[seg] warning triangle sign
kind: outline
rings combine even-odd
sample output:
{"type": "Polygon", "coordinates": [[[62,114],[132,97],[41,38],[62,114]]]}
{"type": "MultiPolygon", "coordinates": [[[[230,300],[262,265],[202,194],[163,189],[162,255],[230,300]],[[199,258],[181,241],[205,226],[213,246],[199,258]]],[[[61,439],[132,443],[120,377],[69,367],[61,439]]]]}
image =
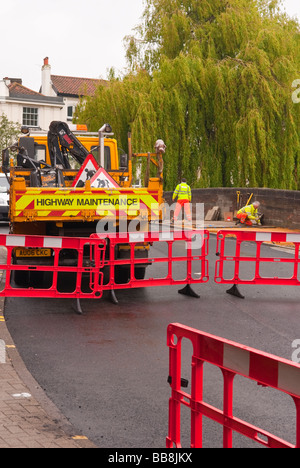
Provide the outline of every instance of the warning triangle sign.
{"type": "Polygon", "coordinates": [[[85,160],[72,184],[72,187],[84,187],[86,181],[89,180],[95,175],[99,168],[99,165],[95,159],[92,154],[88,154],[88,155],[85,160]]]}
{"type": "Polygon", "coordinates": [[[102,168],[99,168],[98,170],[91,179],[91,187],[98,188],[108,189],[109,188],[119,188],[119,186],[115,180],[102,168]]]}

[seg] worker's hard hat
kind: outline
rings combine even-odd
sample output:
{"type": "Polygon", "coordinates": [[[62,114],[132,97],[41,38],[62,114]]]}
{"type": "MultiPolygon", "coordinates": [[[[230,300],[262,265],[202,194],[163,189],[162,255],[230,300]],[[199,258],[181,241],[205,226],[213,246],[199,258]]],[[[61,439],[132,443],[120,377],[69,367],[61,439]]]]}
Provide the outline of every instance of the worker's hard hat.
{"type": "Polygon", "coordinates": [[[260,202],[256,201],[252,203],[254,204],[252,205],[258,206],[256,207],[260,206],[260,202]]]}

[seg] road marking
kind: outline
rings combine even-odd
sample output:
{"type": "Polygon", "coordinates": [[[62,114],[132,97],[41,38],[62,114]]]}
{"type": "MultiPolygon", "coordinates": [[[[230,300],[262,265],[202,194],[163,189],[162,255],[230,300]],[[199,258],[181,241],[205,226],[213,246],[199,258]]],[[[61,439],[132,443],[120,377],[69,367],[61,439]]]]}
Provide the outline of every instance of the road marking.
{"type": "Polygon", "coordinates": [[[6,348],[4,340],[0,340],[0,364],[5,364],[6,362],[6,348]]]}
{"type": "Polygon", "coordinates": [[[15,398],[30,398],[31,396],[31,394],[29,393],[24,392],[22,393],[18,393],[11,395],[15,398]]]}

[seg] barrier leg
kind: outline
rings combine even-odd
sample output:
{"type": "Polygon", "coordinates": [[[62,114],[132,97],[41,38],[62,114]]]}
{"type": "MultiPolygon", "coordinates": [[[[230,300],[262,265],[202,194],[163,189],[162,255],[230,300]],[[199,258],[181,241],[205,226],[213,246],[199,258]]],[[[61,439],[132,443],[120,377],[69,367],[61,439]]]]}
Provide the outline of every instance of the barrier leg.
{"type": "Polygon", "coordinates": [[[116,296],[115,291],[112,289],[110,292],[111,299],[113,303],[117,305],[118,304],[118,300],[116,296]]]}
{"type": "Polygon", "coordinates": [[[227,293],[243,299],[244,299],[244,297],[240,292],[236,284],[234,284],[230,289],[226,290],[227,293]]]}
{"type": "Polygon", "coordinates": [[[169,382],[171,386],[172,392],[171,398],[169,400],[169,427],[168,436],[166,439],[166,448],[181,448],[180,437],[181,404],[179,395],[181,384],[181,341],[177,341],[177,337],[174,335],[168,338],[169,342],[169,375],[170,377],[169,382]]]}
{"type": "MultiPolygon", "coordinates": [[[[203,379],[204,361],[196,358],[192,356],[192,379],[191,398],[191,402],[199,402],[203,400],[203,379]]],[[[191,412],[191,448],[202,448],[203,440],[203,416],[201,412],[194,409],[191,412]]]]}
{"type": "Polygon", "coordinates": [[[191,297],[200,298],[200,297],[201,296],[194,292],[195,291],[191,288],[190,284],[187,284],[184,288],[178,291],[179,295],[180,294],[186,295],[191,297]]]}
{"type": "Polygon", "coordinates": [[[222,371],[224,379],[224,406],[223,410],[224,414],[225,422],[223,429],[223,448],[232,448],[232,429],[226,426],[226,417],[232,418],[233,412],[233,382],[235,374],[231,372],[227,371],[223,369],[222,371]]]}
{"type": "Polygon", "coordinates": [[[170,398],[169,403],[169,434],[166,440],[166,448],[181,448],[180,439],[180,421],[181,415],[180,417],[181,411],[180,402],[175,399],[170,398]]]}
{"type": "Polygon", "coordinates": [[[76,300],[76,306],[74,308],[76,312],[80,315],[84,314],[83,313],[82,309],[81,308],[80,300],[78,297],[76,300]]]}
{"type": "Polygon", "coordinates": [[[296,407],[296,448],[300,448],[300,399],[296,397],[293,397],[294,402],[296,407]]]}

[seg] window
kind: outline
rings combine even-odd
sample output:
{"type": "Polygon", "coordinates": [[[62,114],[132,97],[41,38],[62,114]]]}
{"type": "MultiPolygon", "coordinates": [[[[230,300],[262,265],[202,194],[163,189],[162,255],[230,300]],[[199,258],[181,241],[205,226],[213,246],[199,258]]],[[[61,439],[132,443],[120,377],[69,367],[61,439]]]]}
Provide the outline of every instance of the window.
{"type": "Polygon", "coordinates": [[[105,145],[104,152],[104,167],[106,171],[110,171],[111,169],[111,156],[110,147],[106,146],[105,145]]]}
{"type": "Polygon", "coordinates": [[[24,107],[23,110],[23,125],[29,126],[32,127],[37,127],[38,125],[38,108],[34,108],[24,107]]]}
{"type": "Polygon", "coordinates": [[[35,155],[34,159],[38,161],[42,161],[40,160],[46,161],[46,146],[44,145],[35,145],[35,155]]]}
{"type": "MultiPolygon", "coordinates": [[[[106,146],[104,148],[104,169],[107,171],[111,171],[111,154],[110,147],[106,146]]],[[[91,151],[97,162],[99,162],[99,146],[92,146],[91,149],[91,151]]]]}
{"type": "Polygon", "coordinates": [[[67,111],[67,119],[68,121],[72,121],[73,119],[73,115],[76,109],[76,106],[68,106],[67,111]]]}

